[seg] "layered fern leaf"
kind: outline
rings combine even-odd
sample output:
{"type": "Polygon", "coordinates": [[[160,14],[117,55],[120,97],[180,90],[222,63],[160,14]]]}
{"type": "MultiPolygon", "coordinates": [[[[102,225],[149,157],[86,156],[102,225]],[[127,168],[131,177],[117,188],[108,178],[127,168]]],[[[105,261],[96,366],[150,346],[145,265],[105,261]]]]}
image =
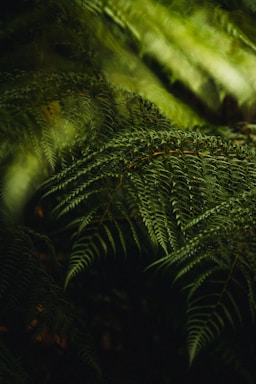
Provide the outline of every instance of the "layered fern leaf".
{"type": "Polygon", "coordinates": [[[60,217],[75,213],[74,232],[75,239],[73,251],[70,258],[66,284],[79,272],[104,254],[111,254],[115,249],[115,243],[127,241],[127,233],[122,232],[132,220],[134,228],[131,232],[137,231],[136,226],[143,223],[147,230],[152,243],[160,247],[166,256],[155,262],[162,267],[176,267],[176,280],[185,280],[188,293],[187,315],[188,341],[191,362],[203,347],[215,338],[222,330],[228,321],[233,326],[244,317],[243,310],[239,308],[236,299],[237,291],[242,292],[247,298],[252,317],[255,315],[254,275],[256,266],[254,258],[256,244],[254,240],[255,224],[254,200],[256,189],[255,152],[247,148],[238,146],[231,142],[225,142],[218,138],[180,131],[166,125],[165,129],[130,130],[116,135],[96,151],[86,151],[81,159],[49,180],[45,186],[48,196],[58,192],[63,196],[54,209],[60,217]],[[130,203],[126,210],[121,212],[118,208],[121,203],[123,207],[126,200],[130,203]]]}

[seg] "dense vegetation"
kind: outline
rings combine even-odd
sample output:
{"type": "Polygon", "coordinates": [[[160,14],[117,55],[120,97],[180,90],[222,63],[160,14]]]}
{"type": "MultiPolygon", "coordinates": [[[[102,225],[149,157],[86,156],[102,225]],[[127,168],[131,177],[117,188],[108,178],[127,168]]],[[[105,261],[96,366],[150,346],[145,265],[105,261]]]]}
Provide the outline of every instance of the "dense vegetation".
{"type": "Polygon", "coordinates": [[[255,230],[256,164],[255,142],[256,58],[255,1],[123,0],[3,0],[0,6],[0,185],[1,195],[0,240],[0,383],[163,383],[212,382],[255,383],[255,328],[256,300],[255,294],[256,250],[255,230]]]}

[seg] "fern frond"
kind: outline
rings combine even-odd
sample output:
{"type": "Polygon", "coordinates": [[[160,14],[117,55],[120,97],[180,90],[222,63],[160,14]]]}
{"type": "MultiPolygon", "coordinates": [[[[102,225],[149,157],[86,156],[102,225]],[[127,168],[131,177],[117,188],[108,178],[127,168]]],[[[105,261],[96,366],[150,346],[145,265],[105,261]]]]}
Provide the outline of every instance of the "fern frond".
{"type": "Polygon", "coordinates": [[[79,359],[84,363],[92,368],[96,373],[99,378],[102,374],[95,347],[90,332],[86,327],[84,320],[80,319],[76,313],[74,317],[74,322],[72,323],[71,336],[72,343],[72,347],[79,359]]]}
{"type": "MultiPolygon", "coordinates": [[[[118,230],[120,243],[124,245],[124,237],[119,222],[133,222],[128,213],[123,216],[119,208],[127,198],[131,205],[138,213],[139,220],[144,222],[152,243],[161,246],[167,257],[156,262],[164,264],[184,264],[178,277],[198,267],[200,261],[207,261],[201,254],[202,250],[216,243],[220,254],[223,253],[222,246],[238,225],[236,216],[242,217],[237,210],[229,210],[238,200],[241,207],[253,196],[256,180],[255,169],[252,165],[255,157],[254,151],[225,142],[218,138],[180,131],[155,130],[139,131],[134,130],[133,135],[123,132],[104,144],[101,149],[84,153],[84,157],[49,180],[45,185],[47,189],[47,198],[58,192],[63,194],[61,202],[56,205],[53,211],[61,216],[78,212],[77,224],[82,223],[83,231],[74,229],[79,235],[71,256],[67,282],[75,275],[103,254],[112,253],[115,248],[116,234],[108,224],[113,222],[118,230]],[[205,220],[208,222],[204,230],[205,220]],[[242,192],[246,188],[249,192],[242,192]]],[[[206,253],[210,258],[213,251],[206,253]]],[[[225,268],[227,263],[223,258],[225,268]]],[[[219,266],[223,267],[221,259],[219,266]]]]}
{"type": "Polygon", "coordinates": [[[69,264],[66,278],[65,287],[67,287],[71,279],[77,275],[80,272],[86,269],[96,260],[100,260],[106,255],[110,256],[111,255],[115,256],[118,250],[119,256],[120,258],[120,248],[125,256],[127,251],[127,241],[131,242],[132,239],[139,249],[141,245],[138,235],[138,230],[135,225],[129,217],[123,206],[113,210],[112,206],[113,202],[112,201],[107,203],[107,205],[100,216],[98,211],[92,220],[88,221],[86,227],[83,221],[83,229],[79,226],[78,232],[75,232],[74,245],[69,260],[69,264]]]}
{"type": "Polygon", "coordinates": [[[254,239],[255,225],[254,201],[252,197],[255,192],[254,188],[252,193],[243,194],[243,198],[238,199],[240,205],[232,210],[221,211],[220,207],[214,211],[213,217],[209,215],[203,225],[205,229],[195,236],[183,247],[155,263],[167,267],[176,265],[177,272],[175,281],[189,278],[194,282],[185,287],[188,292],[187,298],[188,302],[188,338],[191,362],[199,351],[219,334],[228,321],[230,325],[235,326],[235,319],[239,319],[240,323],[245,313],[239,307],[237,303],[237,289],[246,299],[253,319],[255,315],[255,274],[256,268],[255,257],[256,243],[254,239]],[[226,279],[222,277],[224,271],[228,271],[226,279]]]}
{"type": "Polygon", "coordinates": [[[190,364],[191,364],[199,352],[219,336],[227,323],[234,328],[237,321],[242,322],[242,317],[240,309],[237,304],[236,298],[230,287],[229,287],[232,270],[228,272],[228,276],[223,280],[214,279],[211,283],[215,285],[213,292],[209,294],[203,294],[188,303],[187,314],[188,318],[187,325],[187,329],[188,335],[187,339],[189,352],[190,364]]]}

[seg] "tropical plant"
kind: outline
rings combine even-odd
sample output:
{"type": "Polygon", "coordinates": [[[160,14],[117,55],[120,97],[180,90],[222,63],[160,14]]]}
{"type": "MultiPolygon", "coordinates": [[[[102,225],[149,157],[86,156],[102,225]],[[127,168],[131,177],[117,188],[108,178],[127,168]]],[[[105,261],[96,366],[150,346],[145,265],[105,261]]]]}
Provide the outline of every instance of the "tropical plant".
{"type": "MultiPolygon", "coordinates": [[[[2,3],[0,43],[1,49],[0,146],[1,192],[0,299],[1,307],[0,382],[33,382],[33,367],[25,368],[21,348],[14,349],[15,340],[20,338],[30,352],[38,344],[57,349],[61,357],[69,353],[92,368],[98,379],[100,371],[86,323],[86,309],[80,301],[77,305],[75,296],[84,283],[83,272],[108,260],[115,262],[136,252],[147,258],[147,269],[161,269],[186,293],[186,326],[189,363],[231,325],[234,329],[249,321],[254,325],[256,304],[255,291],[255,233],[256,155],[254,147],[256,82],[255,73],[256,55],[254,1],[229,2],[151,1],[57,1],[15,0],[2,3]]],[[[248,383],[253,381],[252,376],[243,374],[248,383]]]]}

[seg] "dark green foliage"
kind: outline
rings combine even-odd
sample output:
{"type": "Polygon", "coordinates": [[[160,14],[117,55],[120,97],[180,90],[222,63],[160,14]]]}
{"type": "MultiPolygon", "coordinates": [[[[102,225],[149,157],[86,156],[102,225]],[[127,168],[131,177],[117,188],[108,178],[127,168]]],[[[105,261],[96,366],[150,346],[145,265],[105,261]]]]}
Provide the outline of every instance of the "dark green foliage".
{"type": "Polygon", "coordinates": [[[53,250],[48,238],[25,228],[9,226],[2,222],[1,231],[0,259],[1,265],[0,302],[1,310],[0,320],[3,334],[7,343],[12,351],[11,353],[1,341],[0,352],[3,356],[1,360],[0,371],[7,383],[12,377],[15,383],[30,382],[22,366],[22,360],[20,348],[27,349],[27,354],[32,353],[30,344],[32,340],[38,343],[45,334],[44,344],[61,346],[67,336],[76,356],[88,365],[99,371],[94,354],[88,331],[85,325],[81,321],[79,312],[64,293],[62,287],[58,283],[60,275],[60,268],[56,263],[56,259],[53,250]],[[38,260],[48,259],[46,265],[38,260]]]}
{"type": "Polygon", "coordinates": [[[142,221],[147,229],[152,242],[161,246],[166,256],[156,262],[166,266],[178,265],[176,279],[186,279],[188,292],[188,336],[191,361],[206,342],[211,341],[222,329],[226,321],[235,326],[237,317],[241,322],[243,314],[236,303],[237,290],[244,292],[249,292],[248,303],[253,319],[255,314],[254,280],[255,266],[254,256],[255,250],[254,234],[255,230],[255,216],[253,200],[255,193],[255,153],[249,149],[239,147],[216,138],[173,130],[147,130],[133,131],[129,128],[129,133],[115,136],[100,150],[87,153],[74,165],[65,169],[46,184],[47,194],[65,192],[55,209],[59,216],[72,215],[75,210],[76,221],[74,222],[75,240],[67,274],[67,281],[105,253],[109,254],[115,250],[115,241],[126,241],[122,231],[125,220],[135,212],[137,223],[142,221]],[[133,209],[125,212],[123,203],[121,213],[119,208],[125,197],[133,209]],[[86,215],[82,214],[85,209],[86,215]]]}
{"type": "MultiPolygon", "coordinates": [[[[24,1],[3,2],[1,6],[0,57],[0,165],[1,187],[0,260],[0,382],[31,383],[43,371],[42,380],[54,381],[54,361],[71,361],[75,372],[81,369],[91,382],[99,382],[101,373],[94,350],[91,332],[96,327],[87,311],[95,297],[88,283],[95,268],[103,266],[114,269],[120,263],[132,263],[133,270],[161,273],[182,291],[181,299],[186,307],[182,315],[167,315],[172,332],[180,331],[183,349],[183,328],[173,325],[182,322],[185,329],[190,365],[198,354],[212,344],[216,354],[251,384],[253,373],[246,373],[238,352],[229,350],[228,336],[218,348],[213,343],[230,328],[236,331],[249,322],[252,329],[255,321],[256,225],[255,199],[256,193],[255,113],[255,49],[254,5],[252,1],[230,2],[192,2],[110,1],[24,1]],[[36,349],[41,362],[49,352],[49,362],[33,372],[36,360],[32,356],[36,349]]],[[[118,306],[126,306],[127,319],[133,311],[128,296],[119,287],[117,296],[118,306]]],[[[160,296],[164,297],[169,288],[164,287],[160,296]]],[[[158,307],[150,303],[154,316],[158,307]]],[[[185,351],[176,354],[185,360],[185,351]]],[[[157,334],[151,344],[157,347],[157,334]]],[[[138,307],[142,316],[142,303],[138,307]]]]}

